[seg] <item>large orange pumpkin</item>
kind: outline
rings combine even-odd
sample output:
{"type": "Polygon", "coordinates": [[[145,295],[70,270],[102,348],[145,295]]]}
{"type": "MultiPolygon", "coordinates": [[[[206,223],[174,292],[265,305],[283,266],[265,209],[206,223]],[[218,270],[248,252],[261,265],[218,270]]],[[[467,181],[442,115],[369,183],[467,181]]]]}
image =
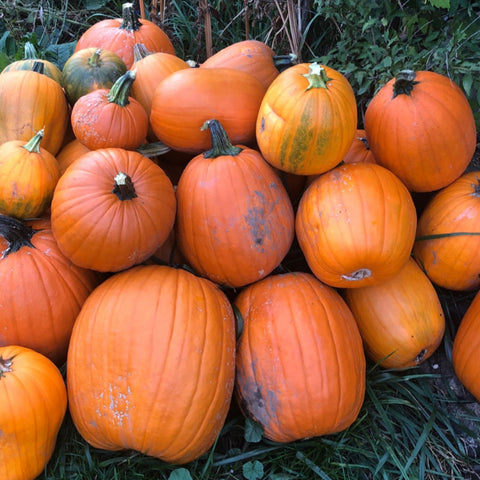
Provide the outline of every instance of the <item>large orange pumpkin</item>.
{"type": "Polygon", "coordinates": [[[67,381],[70,411],[74,422],[82,437],[95,447],[108,450],[133,449],[168,462],[180,464],[192,461],[209,449],[223,426],[230,404],[234,381],[235,355],[235,328],[232,308],[225,294],[212,283],[189,272],[171,267],[150,265],[136,267],[114,275],[102,283],[89,297],[77,319],[70,344],[67,365],[67,381]]]}
{"type": "Polygon", "coordinates": [[[138,43],[143,43],[149,51],[156,52],[163,52],[175,54],[175,50],[172,43],[167,35],[158,25],[147,19],[139,18],[131,2],[122,4],[122,18],[111,18],[98,21],[91,26],[81,35],[76,44],[75,51],[93,47],[100,48],[114,52],[123,60],[127,68],[130,69],[134,62],[134,45],[138,43]]]}
{"type": "Polygon", "coordinates": [[[256,126],[256,137],[260,151],[267,161],[281,170],[302,175],[320,174],[338,165],[348,151],[355,134],[357,123],[357,111],[356,102],[352,87],[344,76],[332,68],[314,63],[302,63],[285,69],[269,86],[260,106],[256,126]]]}
{"type": "Polygon", "coordinates": [[[480,171],[474,171],[463,175],[450,185],[436,193],[430,200],[420,215],[417,228],[417,236],[413,250],[414,256],[432,281],[439,286],[453,290],[474,290],[480,286],[480,171]]]}
{"type": "Polygon", "coordinates": [[[321,280],[331,286],[342,288],[355,288],[379,283],[395,275],[408,260],[414,242],[417,219],[415,205],[409,192],[403,183],[389,170],[376,164],[364,163],[353,163],[339,166],[313,180],[300,200],[296,218],[296,233],[300,247],[312,272],[321,280]]]}
{"type": "Polygon", "coordinates": [[[0,214],[0,251],[3,255],[0,259],[0,346],[18,345],[30,348],[42,353],[59,366],[65,361],[68,343],[73,325],[83,303],[99,281],[98,274],[75,266],[62,254],[55,241],[48,221],[25,222],[0,214]]]}
{"type": "Polygon", "coordinates": [[[209,149],[211,145],[209,132],[202,130],[203,123],[213,118],[221,122],[233,144],[246,144],[252,146],[255,142],[255,124],[260,104],[265,93],[265,87],[252,74],[229,68],[188,68],[173,73],[159,83],[154,92],[151,108],[150,122],[153,132],[157,138],[172,149],[193,154],[198,154],[209,149]]]}
{"type": "Polygon", "coordinates": [[[460,381],[471,394],[480,402],[480,364],[479,360],[480,356],[480,293],[477,293],[467,310],[462,318],[454,339],[452,353],[452,361],[455,373],[460,381]]]}
{"type": "Polygon", "coordinates": [[[419,365],[433,354],[440,344],[445,330],[445,320],[442,307],[435,289],[430,281],[414,260],[410,258],[402,269],[393,277],[379,284],[360,288],[346,289],[343,293],[347,304],[352,311],[357,322],[367,353],[371,359],[385,368],[405,368],[419,365]]]}
{"type": "Polygon", "coordinates": [[[57,438],[67,407],[67,396],[65,384],[58,368],[44,356],[30,349],[18,346],[0,347],[0,478],[7,480],[33,480],[41,474],[53,454],[57,438]]]}
{"type": "Polygon", "coordinates": [[[241,409],[263,427],[265,437],[277,442],[289,442],[310,437],[334,433],[346,429],[356,419],[364,399],[365,385],[365,358],[361,338],[352,314],[338,293],[308,273],[295,272],[286,274],[272,275],[244,288],[234,301],[243,319],[243,329],[238,345],[236,364],[236,393],[241,409]]]}
{"type": "Polygon", "coordinates": [[[51,217],[53,233],[61,250],[71,261],[77,265],[99,271],[117,271],[130,267],[147,259],[168,236],[174,222],[176,202],[173,185],[163,170],[148,158],[135,151],[131,151],[118,148],[105,148],[87,152],[70,165],[61,177],[55,190],[51,206],[51,217]]]}
{"type": "Polygon", "coordinates": [[[420,192],[434,191],[444,187],[456,180],[464,171],[474,153],[476,142],[476,132],[474,116],[467,99],[461,89],[448,77],[435,72],[406,70],[401,72],[379,90],[368,105],[365,116],[365,129],[368,142],[377,162],[393,171],[407,186],[411,191],[420,192]]]}
{"type": "Polygon", "coordinates": [[[294,213],[289,197],[280,179],[257,151],[243,146],[232,146],[220,123],[213,119],[208,123],[212,138],[212,149],[193,158],[182,172],[176,190],[178,208],[176,225],[178,246],[188,262],[197,272],[215,282],[233,287],[239,287],[263,278],[277,267],[290,248],[294,235],[294,213]]]}

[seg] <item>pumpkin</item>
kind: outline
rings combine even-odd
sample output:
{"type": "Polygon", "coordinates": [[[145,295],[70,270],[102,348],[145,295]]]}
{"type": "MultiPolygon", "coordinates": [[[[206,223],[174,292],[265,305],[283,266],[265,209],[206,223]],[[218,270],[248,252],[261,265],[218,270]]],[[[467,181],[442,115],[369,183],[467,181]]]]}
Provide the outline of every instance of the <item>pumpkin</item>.
{"type": "Polygon", "coordinates": [[[94,150],[100,148],[115,147],[133,150],[145,142],[148,129],[148,117],[142,105],[130,96],[131,86],[136,77],[135,71],[128,71],[118,78],[110,89],[97,89],[79,98],[72,109],[71,122],[74,135],[89,149],[94,150]]]}
{"type": "Polygon", "coordinates": [[[41,72],[53,80],[62,85],[62,73],[58,66],[47,60],[38,58],[36,50],[33,44],[27,41],[24,47],[25,50],[23,59],[14,61],[6,66],[2,71],[3,74],[9,71],[26,70],[34,70],[38,67],[35,66],[40,63],[42,66],[41,72]]]}
{"type": "Polygon", "coordinates": [[[112,451],[130,449],[176,464],[187,463],[199,457],[211,447],[223,426],[230,404],[234,381],[235,355],[235,328],[232,308],[225,294],[212,283],[187,271],[166,266],[140,266],[115,274],[101,284],[88,299],[77,319],[70,344],[67,363],[67,382],[70,411],[76,427],[84,439],[94,447],[112,451]]]}
{"type": "Polygon", "coordinates": [[[176,189],[177,201],[176,233],[179,249],[189,264],[198,273],[217,283],[234,287],[239,287],[263,278],[277,267],[290,248],[294,234],[294,218],[293,209],[287,193],[279,178],[265,161],[258,151],[240,145],[232,146],[220,122],[211,119],[207,124],[212,136],[212,149],[193,158],[183,170],[176,189]]]}
{"type": "Polygon", "coordinates": [[[2,180],[0,184],[0,213],[24,219],[42,215],[49,206],[53,195],[54,189],[59,178],[59,169],[56,157],[40,146],[44,133],[43,129],[37,133],[26,143],[20,140],[11,140],[0,145],[0,176],[2,180]]]}
{"type": "Polygon", "coordinates": [[[76,138],[74,138],[63,146],[56,156],[57,161],[60,174],[61,176],[72,163],[78,158],[85,153],[92,151],[76,138]]]}
{"type": "Polygon", "coordinates": [[[130,69],[134,62],[134,44],[143,43],[149,51],[156,52],[163,52],[175,54],[175,50],[172,43],[165,32],[156,24],[149,20],[139,17],[131,2],[122,4],[122,18],[110,18],[98,21],[92,25],[81,35],[76,44],[75,51],[91,47],[100,48],[114,52],[123,60],[127,68],[130,69]]]}
{"type": "Polygon", "coordinates": [[[369,146],[366,138],[366,134],[364,129],[357,129],[355,135],[355,136],[349,149],[343,158],[343,162],[348,163],[377,163],[371,150],[369,146]]]}
{"type": "Polygon", "coordinates": [[[346,302],[355,317],[368,356],[383,367],[396,369],[412,367],[421,364],[433,354],[441,343],[445,328],[445,320],[442,307],[435,288],[412,257],[407,262],[396,275],[380,284],[358,288],[345,289],[343,293],[346,302]]]}
{"type": "Polygon", "coordinates": [[[417,236],[413,249],[414,256],[429,277],[436,285],[453,290],[473,290],[480,287],[480,228],[479,224],[480,216],[480,171],[473,171],[463,175],[450,185],[437,192],[429,201],[419,217],[417,229],[417,236]]]}
{"type": "Polygon", "coordinates": [[[42,147],[53,155],[57,153],[62,145],[69,122],[70,114],[67,101],[63,90],[59,83],[36,71],[24,70],[6,72],[0,76],[0,126],[0,144],[10,140],[21,140],[28,141],[39,131],[43,128],[45,133],[42,142],[42,147]]]}
{"type": "Polygon", "coordinates": [[[200,68],[232,68],[247,72],[255,76],[263,84],[266,89],[280,73],[275,64],[275,54],[273,50],[263,42],[252,39],[242,41],[238,41],[223,48],[200,64],[200,68]]]}
{"type": "Polygon", "coordinates": [[[19,346],[0,347],[0,478],[7,480],[33,480],[41,474],[53,454],[57,438],[67,407],[67,396],[65,384],[58,368],[47,358],[35,351],[19,346]]]}
{"type": "Polygon", "coordinates": [[[472,158],[476,144],[476,133],[475,122],[472,110],[463,92],[449,77],[430,71],[418,71],[404,70],[392,79],[375,94],[368,106],[365,115],[365,128],[367,140],[377,162],[394,172],[407,186],[411,191],[426,192],[438,190],[450,184],[462,174],[472,158]]]}
{"type": "Polygon", "coordinates": [[[408,260],[414,242],[417,218],[415,206],[409,192],[403,183],[389,170],[376,164],[364,163],[352,163],[339,166],[313,180],[300,200],[296,216],[296,233],[300,247],[311,270],[320,280],[329,285],[340,288],[357,288],[382,282],[395,275],[408,260]]]}
{"type": "Polygon", "coordinates": [[[237,346],[235,391],[239,405],[243,412],[261,425],[266,438],[278,442],[287,442],[343,431],[356,420],[364,399],[365,385],[365,358],[360,334],[352,314],[339,294],[333,289],[323,284],[309,273],[294,272],[269,276],[244,288],[233,302],[243,320],[243,329],[237,346]]]}
{"type": "Polygon", "coordinates": [[[154,93],[151,107],[150,122],[154,135],[163,143],[175,150],[196,155],[209,149],[211,145],[209,133],[201,129],[204,123],[213,118],[221,122],[232,143],[251,145],[255,143],[255,123],[259,107],[265,91],[264,86],[253,75],[239,70],[224,68],[189,68],[174,72],[158,84],[154,93]]]}
{"type": "Polygon", "coordinates": [[[61,177],[55,190],[51,206],[52,230],[61,251],[75,264],[81,267],[103,272],[112,272],[128,268],[147,259],[167,237],[174,223],[176,202],[173,185],[162,169],[149,159],[137,152],[116,148],[105,148],[87,152],[70,165],[61,177]]]}
{"type": "MultiPolygon", "coordinates": [[[[136,74],[136,78],[131,87],[131,96],[137,100],[144,108],[147,114],[150,118],[151,106],[156,86],[165,78],[171,74],[181,69],[191,68],[189,64],[175,55],[163,52],[149,52],[143,44],[135,44],[134,49],[135,58],[134,67],[136,74]]],[[[150,127],[149,130],[149,138],[153,140],[156,139],[150,127]]]]}
{"type": "Polygon", "coordinates": [[[462,318],[459,326],[454,338],[452,350],[452,362],[455,374],[467,390],[475,397],[477,401],[480,401],[480,365],[478,361],[480,350],[480,294],[477,292],[462,318]]]}
{"type": "Polygon", "coordinates": [[[300,175],[311,175],[323,173],[339,164],[347,152],[354,137],[357,125],[357,113],[356,100],[351,86],[343,75],[330,67],[314,63],[303,63],[292,66],[281,72],[269,87],[262,100],[258,113],[256,124],[256,138],[260,152],[270,164],[281,170],[300,175]]]}
{"type": "Polygon", "coordinates": [[[97,273],[74,266],[61,252],[53,236],[48,220],[27,222],[0,214],[0,282],[0,346],[19,345],[38,351],[58,365],[64,364],[72,327],[84,301],[99,281],[97,273]]]}
{"type": "Polygon", "coordinates": [[[75,51],[68,59],[63,66],[62,73],[62,81],[69,104],[73,105],[81,96],[94,90],[103,88],[110,89],[118,78],[127,72],[127,68],[124,62],[116,53],[101,48],[91,47],[75,51]]]}

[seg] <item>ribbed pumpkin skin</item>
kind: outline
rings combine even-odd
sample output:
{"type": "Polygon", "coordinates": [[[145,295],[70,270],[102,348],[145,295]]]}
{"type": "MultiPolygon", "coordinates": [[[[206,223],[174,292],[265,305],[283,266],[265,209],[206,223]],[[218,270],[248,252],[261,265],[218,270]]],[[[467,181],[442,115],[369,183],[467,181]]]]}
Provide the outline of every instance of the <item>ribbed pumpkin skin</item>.
{"type": "Polygon", "coordinates": [[[62,146],[56,157],[60,174],[61,176],[72,163],[82,155],[89,152],[91,150],[82,143],[78,139],[74,138],[74,139],[62,146]]]}
{"type": "Polygon", "coordinates": [[[342,74],[326,66],[321,66],[330,80],[326,83],[326,88],[316,87],[308,89],[309,81],[304,75],[308,74],[312,64],[302,63],[286,69],[270,85],[261,103],[256,124],[256,138],[260,151],[267,161],[281,170],[302,175],[310,175],[323,173],[339,164],[348,150],[354,137],[357,125],[357,113],[355,97],[351,86],[342,74]]]}
{"type": "Polygon", "coordinates": [[[153,132],[158,139],[174,150],[195,154],[208,150],[211,144],[209,132],[201,130],[202,125],[207,121],[214,118],[221,122],[233,144],[243,144],[252,145],[255,141],[255,124],[259,107],[266,89],[253,75],[233,69],[219,68],[190,68],[174,72],[158,84],[153,97],[151,109],[150,122],[153,132]]]}
{"type": "MultiPolygon", "coordinates": [[[[31,224],[36,231],[30,239],[31,246],[23,242],[18,244],[18,250],[4,238],[4,226],[0,234],[0,251],[5,252],[9,245],[13,251],[4,254],[0,261],[0,346],[19,345],[38,351],[58,365],[65,361],[68,343],[74,322],[84,301],[99,281],[98,274],[75,266],[61,253],[53,237],[48,221],[40,225],[37,221],[31,224]]],[[[0,226],[4,224],[2,216],[0,226]]]]}
{"type": "Polygon", "coordinates": [[[255,76],[264,86],[266,90],[272,82],[280,73],[274,62],[274,52],[269,46],[262,42],[257,40],[249,39],[250,40],[239,41],[227,46],[205,60],[200,66],[202,68],[232,68],[247,72],[255,76]]]}
{"type": "Polygon", "coordinates": [[[235,328],[232,308],[226,296],[212,283],[186,271],[164,266],[139,266],[113,276],[101,284],[88,299],[76,322],[70,345],[67,364],[67,381],[70,410],[75,424],[83,438],[95,447],[110,450],[133,449],[172,463],[186,463],[197,458],[210,448],[223,425],[230,403],[234,380],[235,356],[235,328]]]}
{"type": "Polygon", "coordinates": [[[396,274],[409,258],[414,241],[417,220],[415,207],[411,195],[405,186],[392,172],[376,164],[362,163],[353,163],[339,166],[313,180],[300,200],[296,217],[296,232],[300,247],[312,272],[321,280],[328,285],[341,288],[357,288],[382,282],[396,274]]]}
{"type": "Polygon", "coordinates": [[[437,293],[429,279],[411,257],[402,269],[394,277],[379,284],[361,288],[347,289],[343,292],[345,301],[354,315],[368,355],[371,359],[385,368],[407,368],[420,364],[432,355],[442,340],[445,328],[445,318],[437,293]]]}
{"type": "Polygon", "coordinates": [[[245,288],[234,301],[243,318],[243,330],[238,344],[236,364],[236,395],[242,410],[263,426],[265,437],[277,442],[287,442],[342,431],[354,422],[363,403],[365,388],[365,358],[361,338],[352,314],[338,293],[333,289],[323,284],[310,274],[297,272],[270,276],[245,288]]]}
{"type": "Polygon", "coordinates": [[[366,139],[366,134],[364,129],[357,129],[354,138],[350,147],[343,159],[343,162],[348,163],[377,163],[370,148],[366,139]]]}
{"type": "Polygon", "coordinates": [[[26,70],[30,71],[34,69],[35,65],[35,62],[39,62],[43,64],[43,73],[47,76],[61,85],[62,85],[62,73],[60,69],[53,63],[47,60],[43,59],[33,58],[35,59],[28,58],[18,60],[11,63],[4,68],[1,73],[6,73],[10,71],[26,70]]]}
{"type": "Polygon", "coordinates": [[[192,159],[181,174],[176,191],[178,208],[176,221],[177,241],[181,251],[190,264],[197,272],[215,282],[233,287],[239,287],[263,278],[278,266],[290,248],[294,235],[294,217],[292,205],[282,182],[257,151],[244,147],[241,153],[235,156],[223,155],[214,159],[206,158],[201,154],[192,159]]]}
{"type": "Polygon", "coordinates": [[[55,190],[51,206],[52,229],[60,249],[74,263],[82,267],[104,272],[121,270],[146,260],[168,236],[175,219],[176,200],[172,183],[162,169],[146,157],[137,152],[116,148],[105,148],[86,153],[69,166],[60,179],[55,190]],[[121,172],[131,179],[136,197],[122,199],[112,190],[117,187],[115,178],[121,172]]]}
{"type": "Polygon", "coordinates": [[[0,126],[0,144],[10,140],[21,140],[28,141],[40,130],[44,127],[45,133],[41,146],[55,156],[62,144],[69,121],[70,115],[66,98],[62,88],[58,83],[45,75],[31,71],[22,70],[9,72],[0,75],[0,126]]]}
{"type": "Polygon", "coordinates": [[[32,480],[42,473],[54,450],[57,438],[67,407],[67,395],[64,381],[57,367],[45,357],[35,351],[17,346],[0,347],[0,433],[0,478],[7,480],[32,480]],[[12,364],[7,367],[9,358],[12,364]]]}
{"type": "Polygon", "coordinates": [[[426,206],[419,218],[417,229],[417,238],[413,248],[413,252],[416,259],[433,282],[442,287],[453,290],[474,290],[480,286],[479,274],[480,270],[480,171],[466,173],[450,185],[436,193],[426,206]],[[427,238],[431,235],[439,235],[439,238],[427,238]]]}
{"type": "Polygon", "coordinates": [[[476,142],[476,131],[473,113],[464,93],[451,79],[438,73],[427,71],[418,71],[415,78],[417,82],[409,94],[400,94],[394,97],[395,77],[380,89],[368,105],[365,116],[365,129],[368,142],[378,163],[393,171],[407,186],[411,191],[420,192],[434,191],[449,185],[463,173],[474,153],[476,142]]]}
{"type": "Polygon", "coordinates": [[[452,361],[455,373],[460,381],[471,394],[480,402],[480,364],[478,360],[480,353],[480,294],[477,293],[464,315],[459,326],[454,339],[452,353],[452,361]]]}

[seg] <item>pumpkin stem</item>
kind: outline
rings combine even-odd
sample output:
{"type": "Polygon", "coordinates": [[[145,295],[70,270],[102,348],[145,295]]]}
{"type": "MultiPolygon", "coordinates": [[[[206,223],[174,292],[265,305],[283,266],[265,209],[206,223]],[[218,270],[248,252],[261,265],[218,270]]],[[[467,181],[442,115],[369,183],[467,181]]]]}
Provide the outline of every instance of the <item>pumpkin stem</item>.
{"type": "Polygon", "coordinates": [[[216,158],[220,156],[237,156],[242,150],[242,148],[232,145],[225,130],[219,121],[215,119],[211,119],[206,121],[200,129],[203,130],[210,129],[212,148],[203,154],[204,158],[216,158]]]}
{"type": "Polygon", "coordinates": [[[411,95],[410,94],[416,84],[420,83],[415,80],[416,76],[416,72],[412,70],[401,70],[396,76],[395,81],[393,87],[393,98],[401,94],[411,95]]]}
{"type": "Polygon", "coordinates": [[[42,129],[37,132],[23,147],[31,153],[40,153],[40,144],[43,138],[45,132],[43,127],[42,129]]]}
{"type": "Polygon", "coordinates": [[[88,65],[94,68],[97,67],[99,67],[101,64],[101,55],[102,51],[101,48],[97,48],[88,60],[88,65]]]}
{"type": "Polygon", "coordinates": [[[356,281],[361,280],[367,278],[371,276],[371,271],[368,269],[360,269],[354,272],[353,272],[349,275],[341,275],[342,278],[346,280],[352,281],[356,281]]]}
{"type": "Polygon", "coordinates": [[[292,66],[296,63],[298,59],[297,55],[293,53],[288,53],[290,54],[282,55],[274,55],[273,58],[274,65],[277,69],[281,71],[292,66]]]}
{"type": "Polygon", "coordinates": [[[14,253],[26,246],[34,248],[34,246],[31,242],[31,239],[36,231],[20,220],[6,215],[0,214],[0,235],[7,241],[8,246],[1,254],[1,258],[6,258],[9,254],[14,253]]]}
{"type": "Polygon", "coordinates": [[[109,102],[118,104],[123,107],[129,104],[129,96],[132,84],[136,77],[136,69],[132,70],[129,70],[118,78],[111,87],[107,96],[109,102]]]}
{"type": "Polygon", "coordinates": [[[124,3],[122,6],[122,22],[119,28],[126,29],[132,31],[138,31],[141,26],[141,22],[139,21],[139,17],[134,8],[133,7],[133,3],[124,3]]]}
{"type": "Polygon", "coordinates": [[[327,75],[325,70],[323,66],[315,62],[309,65],[309,73],[302,75],[309,81],[309,85],[306,90],[309,90],[313,88],[323,88],[328,89],[328,83],[331,79],[327,75]]]}
{"type": "Polygon", "coordinates": [[[138,196],[137,195],[131,177],[126,174],[120,171],[114,178],[115,183],[112,192],[121,200],[130,200],[138,196]]]}
{"type": "Polygon", "coordinates": [[[32,43],[28,41],[25,43],[24,50],[24,59],[38,59],[38,55],[33,43],[32,43]]]}
{"type": "Polygon", "coordinates": [[[0,378],[2,378],[5,374],[5,373],[13,371],[12,364],[13,366],[13,357],[7,359],[0,356],[0,378]]]}
{"type": "Polygon", "coordinates": [[[143,43],[135,43],[133,47],[134,55],[134,63],[144,58],[153,53],[153,52],[149,51],[143,43]]]}

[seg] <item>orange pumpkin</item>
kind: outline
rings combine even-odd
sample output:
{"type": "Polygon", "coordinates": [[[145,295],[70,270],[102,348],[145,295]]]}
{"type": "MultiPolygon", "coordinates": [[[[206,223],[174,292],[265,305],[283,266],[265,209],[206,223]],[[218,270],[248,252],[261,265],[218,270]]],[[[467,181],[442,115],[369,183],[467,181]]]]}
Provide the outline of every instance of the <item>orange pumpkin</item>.
{"type": "Polygon", "coordinates": [[[93,272],[74,266],[60,251],[52,233],[48,219],[43,221],[25,222],[0,214],[0,250],[2,254],[0,261],[0,346],[19,345],[38,351],[58,365],[64,363],[72,327],[83,303],[99,281],[98,275],[93,272]]]}
{"type": "Polygon", "coordinates": [[[455,373],[460,381],[471,394],[480,402],[480,364],[478,360],[480,355],[480,294],[477,293],[462,318],[454,339],[452,351],[452,362],[455,373]]]}
{"type": "Polygon", "coordinates": [[[265,437],[276,442],[287,442],[342,431],[354,422],[363,403],[365,388],[365,358],[361,338],[352,314],[338,293],[333,289],[323,284],[309,273],[294,272],[280,275],[272,275],[244,288],[233,302],[243,318],[243,329],[238,344],[236,363],[236,394],[241,409],[263,427],[265,437]]]}
{"type": "Polygon", "coordinates": [[[0,131],[0,144],[10,140],[19,140],[28,141],[39,131],[43,128],[45,133],[42,142],[42,147],[53,155],[57,153],[62,145],[69,122],[70,114],[67,101],[63,90],[59,83],[44,75],[35,71],[21,70],[7,72],[0,76],[0,131]]]}
{"type": "Polygon", "coordinates": [[[110,89],[97,89],[80,97],[73,106],[71,116],[71,122],[74,135],[88,148],[92,150],[100,148],[117,147],[132,150],[145,143],[148,130],[148,117],[142,105],[130,95],[131,86],[136,77],[135,71],[128,71],[118,78],[110,89]]]}
{"type": "Polygon", "coordinates": [[[415,206],[409,192],[403,183],[389,170],[376,164],[364,163],[352,163],[339,166],[313,180],[300,200],[296,218],[296,233],[300,247],[312,272],[321,280],[331,286],[342,288],[355,288],[380,283],[395,275],[408,260],[414,242],[417,216],[415,206]]]}
{"type": "Polygon", "coordinates": [[[463,175],[450,185],[437,192],[430,200],[420,215],[417,228],[417,236],[413,250],[415,258],[433,282],[442,287],[453,290],[473,290],[480,287],[480,174],[478,170],[463,175]]]}
{"type": "Polygon", "coordinates": [[[149,51],[156,52],[163,52],[175,54],[175,50],[172,43],[166,34],[158,25],[147,19],[140,18],[133,7],[132,3],[124,3],[122,6],[122,17],[101,20],[95,23],[91,26],[81,35],[76,44],[75,51],[91,47],[100,48],[114,52],[123,60],[127,68],[130,69],[134,62],[134,45],[138,43],[143,43],[149,51]]]}
{"type": "Polygon", "coordinates": [[[60,175],[62,175],[70,165],[72,163],[78,158],[85,153],[92,151],[76,138],[75,138],[64,145],[61,149],[56,156],[56,159],[58,164],[60,175]]]}
{"type": "Polygon", "coordinates": [[[263,278],[277,267],[290,248],[294,235],[294,213],[289,197],[279,178],[257,151],[243,146],[232,146],[220,123],[213,119],[208,124],[212,137],[212,149],[195,157],[188,163],[180,177],[176,191],[178,208],[176,226],[178,244],[181,252],[194,269],[214,282],[232,287],[239,287],[263,278]]]}
{"type": "Polygon", "coordinates": [[[50,205],[54,190],[59,178],[59,168],[56,158],[40,145],[45,132],[41,130],[27,143],[20,140],[11,140],[0,145],[0,176],[3,180],[0,184],[0,213],[24,219],[41,216],[50,205]]]}
{"type": "Polygon", "coordinates": [[[18,346],[0,347],[0,478],[7,480],[33,480],[41,474],[53,454],[57,438],[67,407],[67,394],[63,378],[56,366],[44,356],[30,349],[18,346]]]}
{"type": "Polygon", "coordinates": [[[344,290],[344,299],[354,315],[368,355],[374,362],[378,362],[383,368],[405,368],[419,365],[432,355],[441,343],[445,328],[445,320],[442,307],[435,289],[430,281],[414,260],[411,257],[395,276],[379,284],[365,287],[344,290]]]}
{"type": "Polygon", "coordinates": [[[83,155],[67,169],[60,179],[55,190],[51,206],[52,229],[60,249],[73,263],[82,267],[104,272],[118,271],[142,262],[148,258],[168,236],[174,222],[176,202],[173,185],[162,169],[149,159],[137,152],[116,148],[106,148],[91,151],[83,155]]]}
{"type": "Polygon", "coordinates": [[[338,165],[348,151],[355,134],[357,123],[357,113],[356,102],[352,87],[344,76],[332,68],[314,63],[303,63],[287,68],[270,85],[261,103],[256,124],[256,139],[261,153],[268,162],[281,170],[302,175],[320,174],[338,165]]]}
{"type": "Polygon", "coordinates": [[[234,381],[235,355],[235,328],[232,308],[225,294],[212,283],[189,272],[171,267],[150,265],[136,267],[114,275],[102,283],[89,297],[77,319],[70,344],[67,363],[67,381],[70,411],[76,427],[85,440],[97,448],[108,450],[133,449],[171,463],[181,464],[193,461],[210,448],[223,426],[230,404],[234,381]]]}
{"type": "Polygon", "coordinates": [[[369,146],[366,138],[366,134],[364,129],[357,129],[355,135],[355,136],[349,149],[343,158],[343,162],[348,163],[354,163],[358,162],[363,163],[377,163],[371,150],[369,146]]]}
{"type": "Polygon", "coordinates": [[[379,90],[368,105],[365,115],[365,129],[368,142],[377,162],[394,172],[407,186],[411,191],[420,192],[434,191],[449,185],[461,175],[472,158],[476,144],[476,133],[475,122],[472,110],[463,92],[449,77],[430,71],[416,71],[407,70],[401,72],[379,90]]]}
{"type": "Polygon", "coordinates": [[[223,68],[188,68],[173,73],[159,83],[154,92],[151,108],[150,122],[153,132],[157,138],[172,149],[193,154],[198,154],[209,149],[211,145],[209,133],[202,130],[203,123],[213,118],[221,122],[233,144],[237,143],[250,145],[255,142],[255,123],[259,107],[266,89],[253,75],[239,70],[223,68]]]}

